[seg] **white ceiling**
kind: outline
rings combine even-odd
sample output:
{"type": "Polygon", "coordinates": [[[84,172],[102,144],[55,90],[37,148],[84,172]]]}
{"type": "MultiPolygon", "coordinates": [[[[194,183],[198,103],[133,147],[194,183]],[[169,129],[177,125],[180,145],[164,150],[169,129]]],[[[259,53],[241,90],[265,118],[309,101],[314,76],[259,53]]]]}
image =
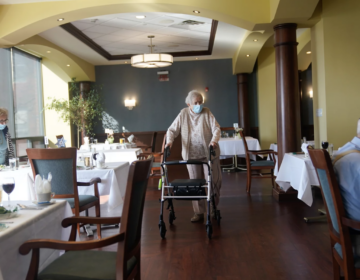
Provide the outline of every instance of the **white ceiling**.
{"type": "MultiPolygon", "coordinates": [[[[157,13],[141,13],[146,16],[145,20],[138,20],[134,17],[139,14],[132,14],[124,14],[108,15],[72,22],[75,26],[83,31],[88,37],[95,36],[92,39],[106,50],[112,55],[121,54],[133,54],[149,52],[149,48],[150,40],[146,37],[149,35],[154,35],[153,44],[158,52],[171,52],[191,50],[207,50],[212,20],[204,18],[188,15],[157,13]],[[185,20],[193,20],[205,22],[205,24],[198,26],[182,28],[177,26],[172,26],[185,20]],[[95,23],[91,20],[97,19],[95,23]]],[[[67,32],[60,27],[57,27],[41,33],[39,35],[62,48],[87,61],[95,65],[105,65],[125,63],[125,60],[119,61],[109,61],[67,32]]],[[[246,33],[244,29],[220,22],[219,21],[214,44],[212,56],[199,56],[198,60],[207,59],[215,59],[232,58],[243,40],[246,33]]],[[[175,61],[188,60],[196,60],[196,57],[180,57],[174,59],[175,61]]]]}
{"type": "Polygon", "coordinates": [[[147,17],[143,19],[137,19],[138,13],[129,13],[125,14],[115,14],[96,17],[81,20],[71,23],[95,42],[112,55],[132,54],[149,52],[150,41],[147,36],[154,35],[153,44],[155,47],[154,52],[161,52],[200,51],[208,49],[212,20],[207,18],[178,14],[152,13],[141,13],[140,15],[147,17]],[[187,20],[200,22],[196,25],[187,25],[182,23],[187,20]]]}

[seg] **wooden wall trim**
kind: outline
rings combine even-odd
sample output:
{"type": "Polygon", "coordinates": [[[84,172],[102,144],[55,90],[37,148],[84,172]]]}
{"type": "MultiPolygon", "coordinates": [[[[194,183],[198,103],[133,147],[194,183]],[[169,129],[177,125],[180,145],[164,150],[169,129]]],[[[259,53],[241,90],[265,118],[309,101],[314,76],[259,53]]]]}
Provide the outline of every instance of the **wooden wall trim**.
{"type": "MultiPolygon", "coordinates": [[[[112,55],[95,42],[72,24],[68,23],[60,26],[69,33],[88,46],[96,52],[105,58],[110,61],[115,60],[120,60],[131,59],[132,56],[137,55],[137,54],[116,55],[112,55]]],[[[176,52],[168,53],[175,57],[201,56],[210,55],[212,54],[214,42],[218,24],[218,20],[212,20],[212,25],[209,40],[208,49],[205,51],[194,51],[176,52]]]]}

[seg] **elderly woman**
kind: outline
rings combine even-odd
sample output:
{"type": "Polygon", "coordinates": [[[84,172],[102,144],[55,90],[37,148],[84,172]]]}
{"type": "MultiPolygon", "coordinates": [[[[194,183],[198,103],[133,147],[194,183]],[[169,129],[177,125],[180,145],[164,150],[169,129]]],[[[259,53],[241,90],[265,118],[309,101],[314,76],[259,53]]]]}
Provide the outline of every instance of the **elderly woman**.
{"type": "Polygon", "coordinates": [[[8,130],[8,128],[6,124],[8,120],[8,110],[4,108],[0,108],[0,165],[9,165],[9,158],[13,158],[14,156],[14,151],[11,139],[11,136],[8,130]]]}
{"type": "MultiPolygon", "coordinates": [[[[201,93],[195,90],[189,92],[185,100],[188,107],[183,109],[168,129],[167,134],[167,146],[171,147],[175,138],[181,133],[182,145],[182,156],[184,160],[193,159],[207,161],[209,156],[209,147],[212,146],[216,149],[216,155],[213,161],[212,172],[213,191],[215,195],[215,203],[218,204],[220,195],[221,182],[222,180],[218,154],[220,154],[218,147],[218,143],[221,134],[220,127],[215,118],[208,108],[203,107],[203,97],[201,93]]],[[[204,219],[204,213],[206,213],[206,208],[204,200],[193,201],[194,216],[191,218],[191,222],[197,222],[204,219]]],[[[187,165],[190,179],[197,179],[201,178],[201,172],[203,167],[199,165],[187,165]]],[[[205,178],[207,178],[207,167],[204,166],[204,170],[205,178]]],[[[211,216],[214,217],[213,208],[211,204],[211,216]]]]}

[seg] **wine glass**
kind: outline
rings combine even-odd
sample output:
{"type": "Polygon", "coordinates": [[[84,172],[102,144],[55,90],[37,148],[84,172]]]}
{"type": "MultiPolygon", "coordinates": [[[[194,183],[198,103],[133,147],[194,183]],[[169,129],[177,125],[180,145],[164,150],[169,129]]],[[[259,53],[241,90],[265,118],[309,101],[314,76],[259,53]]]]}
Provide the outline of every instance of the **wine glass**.
{"type": "Polygon", "coordinates": [[[10,177],[6,178],[3,178],[2,181],[2,185],[3,191],[7,193],[8,195],[8,206],[10,209],[10,195],[14,189],[15,187],[15,183],[14,178],[10,177]]]}
{"type": "Polygon", "coordinates": [[[327,141],[322,141],[322,147],[323,149],[327,149],[329,144],[327,141]]]}

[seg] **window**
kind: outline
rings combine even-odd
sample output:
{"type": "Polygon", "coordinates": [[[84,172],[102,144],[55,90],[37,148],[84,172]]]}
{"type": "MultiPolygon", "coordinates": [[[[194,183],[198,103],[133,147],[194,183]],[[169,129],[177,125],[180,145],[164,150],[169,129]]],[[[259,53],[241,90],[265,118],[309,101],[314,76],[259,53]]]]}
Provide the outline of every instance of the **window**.
{"type": "Polygon", "coordinates": [[[17,157],[26,155],[26,148],[32,147],[33,141],[40,142],[44,134],[43,108],[42,95],[41,70],[41,59],[17,49],[13,48],[9,49],[0,49],[0,106],[5,107],[9,110],[8,125],[14,143],[17,157]]]}

